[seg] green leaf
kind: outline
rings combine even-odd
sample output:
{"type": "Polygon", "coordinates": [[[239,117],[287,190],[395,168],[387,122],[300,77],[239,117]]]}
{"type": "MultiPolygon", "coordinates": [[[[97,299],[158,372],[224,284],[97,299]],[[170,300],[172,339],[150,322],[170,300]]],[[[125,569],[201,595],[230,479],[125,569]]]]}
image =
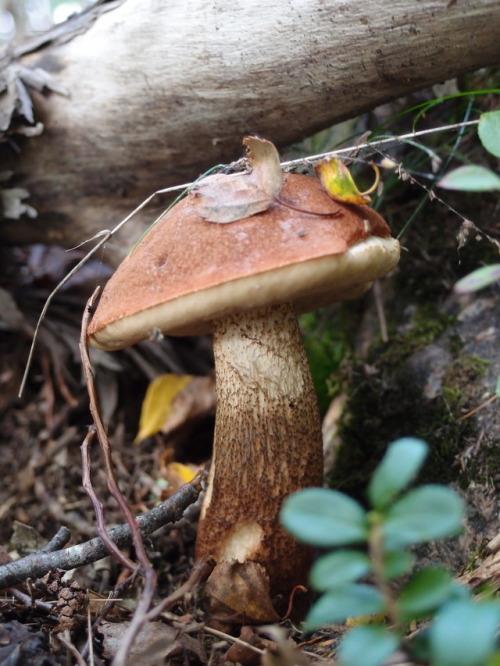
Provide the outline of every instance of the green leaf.
{"type": "Polygon", "coordinates": [[[325,591],[357,580],[366,574],[371,570],[370,558],[366,554],[353,550],[340,550],[321,556],[313,565],[310,572],[310,580],[311,584],[316,590],[325,591]]]}
{"type": "Polygon", "coordinates": [[[470,273],[456,283],[454,287],[454,292],[461,294],[477,291],[492,284],[500,279],[500,264],[493,264],[491,265],[482,267],[470,273]]]}
{"type": "Polygon", "coordinates": [[[322,595],[308,613],[305,624],[306,632],[328,624],[343,622],[349,617],[371,615],[381,613],[384,609],[382,594],[375,588],[367,585],[352,583],[332,590],[322,595]]]}
{"type": "Polygon", "coordinates": [[[428,451],[427,443],[415,438],[402,438],[390,444],[383,459],[374,472],[368,487],[368,496],[371,503],[376,509],[384,509],[396,495],[407,486],[419,471],[428,451]]]}
{"type": "Polygon", "coordinates": [[[387,550],[392,550],[411,544],[419,543],[455,535],[461,531],[461,523],[464,516],[464,505],[462,500],[455,492],[448,488],[436,485],[426,485],[411,491],[395,503],[388,511],[382,527],[385,539],[385,546],[387,550]]]}
{"type": "Polygon", "coordinates": [[[395,652],[399,644],[399,638],[384,627],[378,626],[365,626],[355,628],[351,630],[342,638],[337,652],[339,666],[378,666],[382,664],[395,652]]]}
{"type": "Polygon", "coordinates": [[[299,540],[316,546],[327,547],[357,543],[366,541],[368,533],[368,526],[365,511],[356,501],[337,491],[321,488],[309,488],[294,494],[287,498],[283,504],[281,512],[281,521],[284,527],[299,540]]]}
{"type": "Polygon", "coordinates": [[[500,110],[497,110],[481,114],[479,122],[478,131],[479,137],[485,149],[495,156],[500,158],[500,110]]]}
{"type": "Polygon", "coordinates": [[[492,654],[487,660],[485,664],[485,666],[500,666],[500,650],[495,651],[497,652],[492,653],[492,654]]]}
{"type": "Polygon", "coordinates": [[[454,590],[455,585],[451,575],[445,568],[435,566],[423,569],[416,574],[405,584],[400,593],[398,600],[398,608],[403,621],[413,620],[426,615],[440,606],[449,599],[454,590]]]}
{"type": "Polygon", "coordinates": [[[500,190],[500,177],[494,172],[487,168],[476,165],[466,165],[453,170],[438,181],[437,185],[445,189],[468,191],[485,191],[500,190]]]}
{"type": "Polygon", "coordinates": [[[429,637],[432,661],[432,666],[483,666],[486,660],[493,652],[495,648],[495,637],[500,621],[500,604],[493,602],[475,603],[471,601],[454,601],[447,604],[437,615],[429,630],[429,637]]]}
{"type": "Polygon", "coordinates": [[[408,572],[413,565],[415,559],[412,554],[405,550],[395,550],[384,553],[383,566],[383,575],[386,580],[390,580],[398,577],[408,572]]]}

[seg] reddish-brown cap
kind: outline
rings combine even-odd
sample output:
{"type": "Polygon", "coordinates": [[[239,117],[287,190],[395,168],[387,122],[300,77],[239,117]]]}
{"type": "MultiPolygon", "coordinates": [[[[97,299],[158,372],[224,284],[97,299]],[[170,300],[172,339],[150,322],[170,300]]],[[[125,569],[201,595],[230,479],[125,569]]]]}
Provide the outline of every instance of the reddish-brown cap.
{"type": "Polygon", "coordinates": [[[122,348],[149,337],[156,328],[167,334],[187,335],[211,332],[211,321],[226,314],[282,302],[293,302],[298,312],[308,311],[331,302],[354,297],[364,292],[374,280],[388,273],[399,261],[399,243],[391,237],[387,224],[378,213],[366,206],[343,205],[331,199],[317,179],[299,175],[285,175],[280,198],[294,208],[276,202],[264,212],[227,224],[206,222],[197,211],[194,191],[166,214],[122,263],[107,284],[89,328],[90,339],[95,346],[110,350],[122,348]]]}

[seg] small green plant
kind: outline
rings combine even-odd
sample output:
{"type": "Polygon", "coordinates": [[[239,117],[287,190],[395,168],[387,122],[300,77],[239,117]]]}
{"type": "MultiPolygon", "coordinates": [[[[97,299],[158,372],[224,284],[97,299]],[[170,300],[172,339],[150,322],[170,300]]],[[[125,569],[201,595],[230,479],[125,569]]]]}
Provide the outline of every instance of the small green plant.
{"type": "MultiPolygon", "coordinates": [[[[443,177],[437,184],[441,187],[447,189],[478,192],[500,190],[500,177],[493,171],[485,167],[474,164],[470,164],[456,168],[443,177]]],[[[481,143],[487,152],[496,157],[500,158],[500,109],[482,114],[479,121],[478,132],[481,143]]],[[[500,280],[500,263],[482,267],[462,278],[455,286],[455,292],[460,293],[468,293],[480,290],[500,280]]]]}
{"type": "MultiPolygon", "coordinates": [[[[493,171],[486,167],[473,164],[469,164],[456,168],[443,177],[438,183],[441,188],[466,191],[489,191],[500,190],[500,177],[493,171]]],[[[497,158],[500,157],[500,110],[496,110],[481,114],[478,126],[478,132],[479,138],[485,150],[497,158]]]]}
{"type": "Polygon", "coordinates": [[[299,540],[322,549],[333,549],[317,558],[310,572],[311,586],[322,594],[310,610],[305,623],[306,630],[361,617],[367,621],[346,632],[339,647],[338,658],[340,666],[379,666],[398,648],[407,651],[411,659],[437,666],[498,666],[500,654],[495,652],[495,638],[500,620],[500,604],[492,600],[475,602],[467,588],[457,583],[445,568],[436,565],[426,567],[414,573],[400,586],[393,585],[414,568],[414,558],[407,546],[456,535],[461,531],[465,508],[461,498],[449,488],[437,485],[427,485],[406,490],[421,468],[428,451],[427,445],[419,439],[403,438],[392,443],[372,476],[367,492],[370,507],[367,511],[355,500],[338,491],[321,488],[306,489],[289,497],[282,506],[281,518],[283,526],[299,540]],[[430,624],[412,642],[404,639],[408,625],[417,620],[430,620],[430,624]],[[361,582],[368,575],[372,583],[361,582]]]}

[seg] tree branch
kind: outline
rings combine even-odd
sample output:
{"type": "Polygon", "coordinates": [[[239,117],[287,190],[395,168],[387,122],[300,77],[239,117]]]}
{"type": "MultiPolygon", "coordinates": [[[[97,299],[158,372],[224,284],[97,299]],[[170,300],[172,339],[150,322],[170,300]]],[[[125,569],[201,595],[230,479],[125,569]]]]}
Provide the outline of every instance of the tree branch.
{"type": "MultiPolygon", "coordinates": [[[[29,578],[38,579],[54,569],[68,570],[94,562],[108,556],[108,550],[100,537],[96,537],[90,541],[53,552],[40,551],[14,562],[0,566],[0,589],[8,588],[29,578]]],[[[172,496],[149,512],[137,517],[137,523],[142,536],[151,534],[164,525],[178,521],[187,507],[196,501],[201,489],[199,477],[190,483],[183,486],[172,496]]],[[[132,541],[131,531],[129,525],[122,525],[109,530],[110,537],[119,549],[131,545],[132,541]]]]}

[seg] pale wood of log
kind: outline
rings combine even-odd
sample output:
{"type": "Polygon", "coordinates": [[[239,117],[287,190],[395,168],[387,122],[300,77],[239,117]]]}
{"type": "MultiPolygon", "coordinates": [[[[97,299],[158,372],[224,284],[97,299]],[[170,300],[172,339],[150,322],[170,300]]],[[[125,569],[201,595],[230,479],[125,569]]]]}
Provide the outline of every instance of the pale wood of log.
{"type": "MultiPolygon", "coordinates": [[[[111,227],[155,189],[187,181],[210,165],[240,157],[242,136],[255,132],[282,146],[403,94],[483,66],[500,64],[500,6],[497,0],[392,0],[384,3],[373,0],[173,0],[128,0],[99,17],[86,32],[63,44],[49,46],[24,59],[24,64],[42,67],[56,75],[71,96],[35,94],[36,115],[46,128],[40,137],[19,140],[20,156],[7,143],[0,147],[1,166],[16,171],[16,184],[31,191],[29,203],[39,211],[37,220],[23,219],[3,222],[3,240],[11,243],[41,241],[73,246],[104,228],[111,227]]],[[[120,234],[108,247],[107,259],[115,264],[144,227],[146,215],[120,234]]]]}

